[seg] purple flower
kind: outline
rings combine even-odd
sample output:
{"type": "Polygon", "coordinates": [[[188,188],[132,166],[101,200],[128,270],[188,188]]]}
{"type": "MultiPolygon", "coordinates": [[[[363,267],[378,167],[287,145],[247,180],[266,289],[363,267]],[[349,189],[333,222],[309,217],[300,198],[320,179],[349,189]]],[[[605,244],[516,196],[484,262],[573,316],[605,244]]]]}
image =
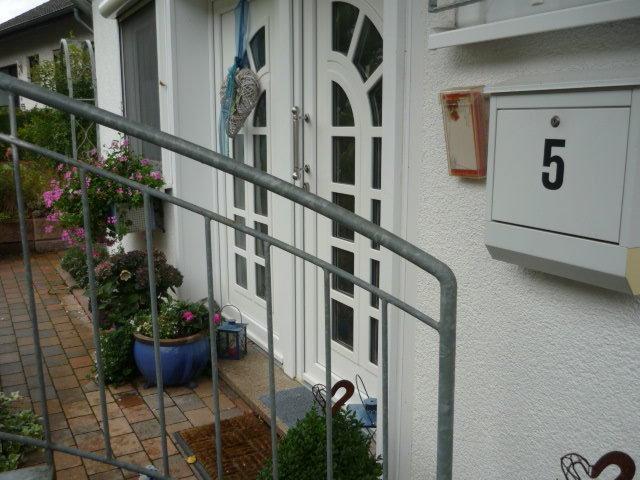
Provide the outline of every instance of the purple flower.
{"type": "Polygon", "coordinates": [[[222,321],[222,318],[220,313],[218,312],[219,313],[215,313],[213,317],[213,322],[215,325],[219,325],[222,321]]]}
{"type": "Polygon", "coordinates": [[[147,166],[151,163],[150,162],[148,159],[144,158],[143,159],[142,158],[140,162],[142,166],[147,166]]]}
{"type": "Polygon", "coordinates": [[[54,229],[53,225],[49,224],[48,224],[44,226],[44,232],[48,234],[52,233],[54,229]]]}
{"type": "Polygon", "coordinates": [[[159,171],[153,171],[150,173],[150,177],[155,180],[161,180],[162,178],[162,173],[159,171]]]}
{"type": "Polygon", "coordinates": [[[182,314],[182,319],[186,322],[190,322],[194,320],[195,316],[191,311],[184,311],[182,314]]]}
{"type": "Polygon", "coordinates": [[[117,218],[114,216],[108,216],[106,219],[107,224],[111,225],[115,225],[117,222],[117,218]]]}

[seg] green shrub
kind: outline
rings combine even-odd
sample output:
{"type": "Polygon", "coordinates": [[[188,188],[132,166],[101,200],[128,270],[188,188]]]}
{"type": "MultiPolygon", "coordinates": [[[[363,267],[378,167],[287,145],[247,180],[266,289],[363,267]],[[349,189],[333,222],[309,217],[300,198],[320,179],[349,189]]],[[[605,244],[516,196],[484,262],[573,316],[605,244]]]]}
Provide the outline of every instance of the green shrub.
{"type": "MultiPolygon", "coordinates": [[[[21,397],[16,392],[10,395],[0,392],[0,431],[7,433],[20,435],[38,439],[42,439],[43,435],[43,428],[40,422],[40,418],[33,412],[28,410],[16,410],[12,404],[21,397]]],[[[20,464],[25,454],[38,449],[32,446],[6,440],[0,440],[0,472],[15,470],[20,464]]]]}
{"type": "MultiPolygon", "coordinates": [[[[317,480],[326,478],[326,434],[325,417],[313,408],[287,433],[278,446],[278,470],[280,480],[317,480]]],[[[352,412],[340,411],[333,418],[333,457],[334,479],[339,480],[377,480],[382,473],[382,465],[379,459],[370,453],[368,440],[362,428],[362,424],[357,420],[352,412]]],[[[258,475],[258,480],[267,480],[271,478],[271,461],[258,475]]]]}
{"type": "MultiPolygon", "coordinates": [[[[25,162],[20,165],[22,189],[28,216],[40,216],[44,212],[43,193],[49,188],[51,179],[55,177],[55,172],[51,167],[44,165],[39,165],[33,162],[25,162]]],[[[17,218],[17,203],[15,193],[15,187],[12,163],[0,163],[0,216],[6,220],[17,218]]]]}
{"type": "MultiPolygon", "coordinates": [[[[97,296],[99,310],[109,325],[114,323],[120,325],[124,324],[138,314],[150,311],[150,300],[148,266],[146,252],[138,250],[118,253],[101,262],[96,266],[97,296]]],[[[169,297],[169,292],[182,285],[183,276],[176,268],[168,264],[164,253],[154,250],[153,255],[157,298],[158,302],[169,297]]]]}
{"type": "Polygon", "coordinates": [[[127,323],[116,329],[102,331],[100,335],[100,347],[102,355],[104,378],[106,384],[119,385],[126,382],[132,378],[136,372],[136,369],[133,357],[133,326],[127,323]]]}
{"type": "MultiPolygon", "coordinates": [[[[64,112],[47,107],[34,107],[32,109],[20,112],[19,117],[18,137],[25,141],[48,149],[67,156],[71,156],[71,130],[69,116],[64,112]]],[[[21,160],[28,160],[37,161],[41,164],[47,164],[51,166],[55,166],[55,161],[47,157],[23,149],[19,152],[21,160]]]]}
{"type": "MultiPolygon", "coordinates": [[[[86,287],[88,283],[86,261],[86,257],[84,247],[75,246],[66,250],[61,261],[61,267],[70,274],[79,287],[86,287]]],[[[94,259],[94,265],[97,265],[108,258],[108,252],[105,247],[98,245],[94,245],[93,249],[94,259]]]]}

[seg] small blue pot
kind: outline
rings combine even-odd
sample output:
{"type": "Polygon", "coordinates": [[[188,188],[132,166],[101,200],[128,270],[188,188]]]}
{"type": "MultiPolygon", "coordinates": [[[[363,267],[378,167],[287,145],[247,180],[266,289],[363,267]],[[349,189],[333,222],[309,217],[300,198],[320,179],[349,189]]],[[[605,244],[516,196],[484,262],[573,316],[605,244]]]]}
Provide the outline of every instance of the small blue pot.
{"type": "MultiPolygon", "coordinates": [[[[167,386],[188,384],[201,373],[206,366],[210,358],[209,338],[207,332],[202,332],[191,336],[175,339],[168,339],[160,340],[160,348],[163,384],[167,386]]],[[[156,385],[156,373],[154,355],[153,339],[135,332],[133,351],[134,359],[138,369],[144,377],[148,386],[156,385]]]]}

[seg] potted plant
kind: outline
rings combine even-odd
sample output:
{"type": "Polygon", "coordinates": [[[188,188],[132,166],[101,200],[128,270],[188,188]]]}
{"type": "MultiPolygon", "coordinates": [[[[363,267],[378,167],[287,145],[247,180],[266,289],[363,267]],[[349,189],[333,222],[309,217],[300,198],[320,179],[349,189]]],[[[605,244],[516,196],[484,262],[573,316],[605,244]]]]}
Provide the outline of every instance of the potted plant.
{"type": "MultiPolygon", "coordinates": [[[[283,480],[314,480],[326,478],[326,423],[324,415],[315,406],[289,430],[279,444],[277,453],[279,478],[283,480]]],[[[333,466],[335,478],[346,480],[378,480],[382,473],[382,463],[380,458],[371,453],[369,436],[365,432],[361,422],[356,418],[354,412],[338,409],[333,416],[332,434],[333,444],[333,466]]],[[[258,476],[258,480],[265,480],[271,478],[272,464],[270,460],[258,476]]]]}
{"type": "MultiPolygon", "coordinates": [[[[158,323],[160,342],[160,348],[163,385],[177,385],[190,384],[193,380],[207,366],[210,356],[209,340],[210,316],[206,306],[201,303],[194,303],[172,299],[168,299],[159,306],[158,323]]],[[[148,312],[135,317],[134,340],[133,353],[136,365],[144,377],[148,386],[156,384],[156,374],[154,350],[152,318],[148,312]]]]}
{"type": "MultiPolygon", "coordinates": [[[[146,251],[134,250],[129,252],[120,252],[107,258],[96,266],[97,298],[102,325],[106,327],[122,325],[139,313],[150,311],[148,263],[146,251]]],[[[169,292],[182,284],[183,276],[176,268],[168,264],[164,252],[154,251],[153,255],[155,270],[156,291],[158,304],[169,296],[169,292]]]]}
{"type": "MultiPolygon", "coordinates": [[[[131,231],[131,222],[121,214],[129,209],[139,209],[143,204],[143,196],[141,192],[104,177],[86,173],[85,180],[89,205],[93,241],[110,245],[121,239],[131,231]]],[[[56,167],[61,180],[53,180],[48,191],[43,192],[44,203],[49,210],[50,222],[61,228],[61,237],[70,247],[84,240],[84,225],[81,192],[80,175],[76,167],[61,164],[56,167]]],[[[133,152],[127,139],[112,142],[104,157],[94,149],[89,151],[82,160],[86,163],[153,188],[161,188],[164,184],[161,172],[156,170],[152,162],[133,152]]]]}

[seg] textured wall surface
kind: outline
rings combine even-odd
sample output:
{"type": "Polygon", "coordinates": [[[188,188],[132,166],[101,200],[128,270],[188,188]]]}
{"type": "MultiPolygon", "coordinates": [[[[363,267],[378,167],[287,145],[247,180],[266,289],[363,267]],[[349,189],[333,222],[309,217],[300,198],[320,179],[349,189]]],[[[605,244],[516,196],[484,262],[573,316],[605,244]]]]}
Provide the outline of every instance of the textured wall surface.
{"type": "MultiPolygon", "coordinates": [[[[441,114],[436,92],[451,87],[489,84],[523,75],[571,71],[601,71],[603,76],[614,75],[617,68],[640,68],[640,21],[634,20],[433,51],[427,50],[428,28],[446,23],[448,15],[428,17],[425,2],[415,1],[411,18],[411,134],[409,178],[414,179],[410,197],[416,199],[416,239],[420,246],[450,264],[459,279],[459,302],[455,426],[454,479],[564,479],[560,467],[560,456],[575,451],[594,462],[605,452],[618,449],[628,452],[640,464],[640,299],[577,283],[492,260],[484,245],[485,183],[448,177],[441,114]]],[[[433,478],[435,470],[436,376],[437,345],[435,335],[418,328],[415,355],[415,395],[412,458],[413,478],[433,478]]],[[[426,311],[437,315],[438,285],[421,277],[417,293],[426,311]]],[[[611,472],[600,478],[615,478],[611,472]]]]}

